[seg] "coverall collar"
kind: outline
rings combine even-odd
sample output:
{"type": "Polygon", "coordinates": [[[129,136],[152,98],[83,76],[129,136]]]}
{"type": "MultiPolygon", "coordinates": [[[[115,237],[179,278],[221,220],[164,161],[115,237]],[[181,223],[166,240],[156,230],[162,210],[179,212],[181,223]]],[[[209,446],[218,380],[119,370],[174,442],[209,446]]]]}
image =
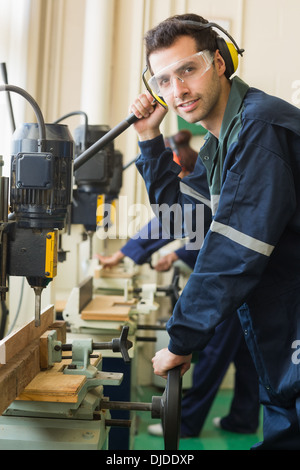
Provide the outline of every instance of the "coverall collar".
{"type": "Polygon", "coordinates": [[[242,80],[237,76],[230,81],[232,82],[231,89],[229,96],[222,123],[219,137],[219,141],[223,141],[224,137],[227,133],[227,129],[233,118],[239,113],[241,108],[243,104],[243,101],[248,90],[249,90],[249,86],[242,80]]]}

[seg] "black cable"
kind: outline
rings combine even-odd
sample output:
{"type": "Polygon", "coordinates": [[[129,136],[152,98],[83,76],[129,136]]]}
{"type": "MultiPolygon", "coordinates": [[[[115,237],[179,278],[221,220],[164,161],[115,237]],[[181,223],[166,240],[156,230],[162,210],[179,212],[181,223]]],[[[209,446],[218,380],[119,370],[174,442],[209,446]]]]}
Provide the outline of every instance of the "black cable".
{"type": "Polygon", "coordinates": [[[61,117],[53,122],[55,124],[56,124],[68,118],[69,117],[76,115],[83,115],[85,120],[84,129],[84,146],[83,150],[85,150],[87,147],[87,138],[88,122],[88,118],[87,114],[83,111],[76,111],[65,114],[61,117]]]}

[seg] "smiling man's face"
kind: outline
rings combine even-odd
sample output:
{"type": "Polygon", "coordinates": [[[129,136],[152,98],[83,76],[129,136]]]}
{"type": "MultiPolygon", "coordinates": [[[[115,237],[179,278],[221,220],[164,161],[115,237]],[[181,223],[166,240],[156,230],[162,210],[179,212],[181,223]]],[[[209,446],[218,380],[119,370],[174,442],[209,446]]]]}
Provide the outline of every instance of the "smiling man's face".
{"type": "MultiPolygon", "coordinates": [[[[186,121],[191,123],[202,122],[212,119],[217,107],[221,92],[221,87],[219,77],[215,69],[214,64],[212,64],[203,75],[192,80],[186,80],[172,79],[172,93],[165,97],[163,97],[167,104],[171,108],[186,121]]],[[[198,52],[195,40],[189,36],[180,36],[173,45],[167,48],[157,50],[150,55],[149,59],[152,71],[155,75],[167,67],[198,52]]]]}

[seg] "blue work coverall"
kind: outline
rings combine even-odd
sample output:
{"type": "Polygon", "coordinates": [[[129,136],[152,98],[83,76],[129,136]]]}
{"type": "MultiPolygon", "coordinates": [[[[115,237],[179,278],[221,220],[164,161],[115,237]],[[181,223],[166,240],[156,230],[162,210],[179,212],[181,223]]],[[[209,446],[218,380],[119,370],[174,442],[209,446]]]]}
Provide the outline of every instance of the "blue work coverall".
{"type": "Polygon", "coordinates": [[[264,406],[264,441],[256,445],[256,449],[300,449],[300,371],[298,355],[300,332],[300,110],[284,101],[249,86],[238,77],[234,77],[218,140],[209,133],[201,150],[191,179],[187,176],[181,183],[177,175],[180,169],[173,163],[171,152],[165,148],[162,137],[140,143],[141,155],[136,164],[145,181],[151,203],[154,209],[162,203],[183,205],[194,200],[195,208],[200,199],[205,177],[209,192],[213,219],[192,273],[167,325],[170,337],[169,348],[174,354],[185,355],[204,348],[211,339],[218,324],[238,310],[245,337],[260,378],[260,399],[264,406]]]}
{"type": "MultiPolygon", "coordinates": [[[[230,431],[241,433],[253,433],[257,430],[259,423],[258,377],[244,339],[241,326],[237,315],[230,317],[217,326],[214,336],[204,350],[198,352],[196,362],[194,366],[192,387],[186,391],[182,400],[181,415],[181,435],[186,437],[199,435],[205,423],[207,416],[224,377],[231,363],[235,365],[234,393],[229,412],[221,421],[222,427],[230,431]]],[[[140,265],[148,262],[152,254],[172,241],[163,231],[158,218],[154,218],[145,226],[121,248],[122,253],[132,259],[135,263],[140,265]]],[[[198,255],[199,250],[190,249],[189,242],[175,251],[179,259],[193,269],[198,255]]],[[[211,219],[211,211],[206,211],[204,224],[206,230],[211,219]]]]}

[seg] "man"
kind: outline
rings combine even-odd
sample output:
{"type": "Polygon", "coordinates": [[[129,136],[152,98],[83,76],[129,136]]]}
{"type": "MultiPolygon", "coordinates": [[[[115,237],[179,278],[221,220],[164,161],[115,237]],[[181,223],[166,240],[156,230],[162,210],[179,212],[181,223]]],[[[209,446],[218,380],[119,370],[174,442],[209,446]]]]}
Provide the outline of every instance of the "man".
{"type": "Polygon", "coordinates": [[[135,125],[142,154],[136,165],[145,180],[151,204],[191,203],[194,194],[201,191],[204,175],[210,191],[213,220],[197,259],[195,267],[167,325],[170,340],[168,348],[159,351],[153,359],[154,373],[165,377],[169,369],[181,364],[183,373],[189,368],[192,351],[203,349],[211,339],[218,324],[238,311],[246,340],[260,377],[260,399],[264,406],[264,441],[256,445],[257,449],[300,449],[300,371],[296,352],[300,334],[300,111],[286,102],[250,87],[237,77],[231,79],[225,74],[228,66],[218,47],[217,34],[212,28],[205,28],[186,23],[187,19],[202,25],[208,22],[197,15],[188,14],[170,18],[146,35],[146,56],[153,79],[152,84],[169,107],[191,124],[198,122],[209,131],[205,143],[200,151],[192,179],[185,178],[185,186],[180,185],[170,151],[165,149],[159,127],[167,112],[162,106],[154,105],[152,96],[148,93],[139,96],[130,108],[140,120],[135,125]]]}

